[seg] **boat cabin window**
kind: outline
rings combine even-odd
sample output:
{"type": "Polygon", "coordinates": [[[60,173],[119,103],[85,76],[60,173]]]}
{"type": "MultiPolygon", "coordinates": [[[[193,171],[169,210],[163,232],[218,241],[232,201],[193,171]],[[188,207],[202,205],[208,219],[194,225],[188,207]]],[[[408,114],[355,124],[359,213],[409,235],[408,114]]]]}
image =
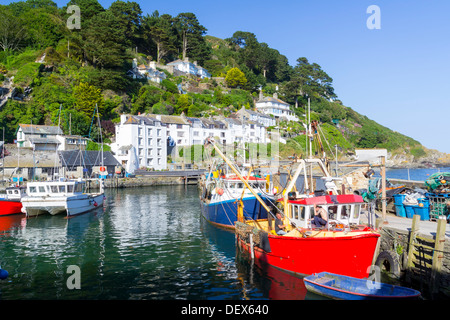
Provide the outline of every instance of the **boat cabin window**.
{"type": "Polygon", "coordinates": [[[60,193],[65,193],[65,186],[63,185],[59,185],[58,188],[60,193]]]}
{"type": "Polygon", "coordinates": [[[54,185],[53,185],[49,187],[51,188],[50,189],[52,193],[58,193],[58,186],[54,185]]]}
{"type": "Polygon", "coordinates": [[[83,185],[82,183],[79,183],[75,184],[75,192],[83,192],[83,185]]]}
{"type": "Polygon", "coordinates": [[[73,193],[73,188],[75,187],[71,184],[67,185],[67,192],[69,193],[73,193]]]}
{"type": "Polygon", "coordinates": [[[356,220],[359,219],[360,213],[361,205],[357,204],[354,207],[354,211],[352,216],[352,220],[356,220]]]}
{"type": "Polygon", "coordinates": [[[29,191],[30,189],[30,193],[36,193],[37,191],[36,187],[34,186],[30,186],[29,191]]]}
{"type": "Polygon", "coordinates": [[[43,186],[39,186],[38,189],[39,189],[39,193],[45,193],[46,191],[45,187],[43,186]]]}
{"type": "Polygon", "coordinates": [[[300,227],[307,227],[310,211],[310,207],[301,205],[291,204],[291,218],[296,225],[300,227]]]}
{"type": "Polygon", "coordinates": [[[343,205],[341,209],[341,213],[340,218],[346,220],[348,220],[351,213],[351,205],[343,205]]]}

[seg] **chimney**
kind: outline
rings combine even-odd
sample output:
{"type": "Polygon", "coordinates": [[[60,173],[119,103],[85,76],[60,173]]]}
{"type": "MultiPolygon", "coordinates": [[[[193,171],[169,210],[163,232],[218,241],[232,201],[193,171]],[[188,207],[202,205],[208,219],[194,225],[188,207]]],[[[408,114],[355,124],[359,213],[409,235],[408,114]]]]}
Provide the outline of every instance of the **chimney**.
{"type": "Polygon", "coordinates": [[[273,95],[273,98],[278,99],[278,94],[276,91],[273,95]]]}
{"type": "Polygon", "coordinates": [[[262,100],[263,98],[262,88],[261,90],[260,88],[259,96],[259,100],[262,100]]]}

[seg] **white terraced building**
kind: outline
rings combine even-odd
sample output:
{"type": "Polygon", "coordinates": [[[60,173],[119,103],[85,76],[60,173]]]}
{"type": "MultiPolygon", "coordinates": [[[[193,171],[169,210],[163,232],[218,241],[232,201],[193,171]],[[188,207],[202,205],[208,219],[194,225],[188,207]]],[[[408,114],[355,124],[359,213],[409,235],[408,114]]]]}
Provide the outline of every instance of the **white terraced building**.
{"type": "Polygon", "coordinates": [[[121,115],[121,121],[119,125],[116,125],[116,142],[111,145],[111,148],[119,162],[126,168],[128,161],[133,158],[133,154],[129,154],[135,152],[138,159],[139,167],[152,168],[156,170],[167,170],[167,128],[160,120],[151,118],[145,116],[121,115]]]}
{"type": "Polygon", "coordinates": [[[216,138],[218,143],[229,145],[235,143],[268,143],[265,127],[254,121],[247,120],[244,116],[242,120],[235,118],[212,119],[187,117],[183,115],[175,116],[148,114],[146,115],[122,115],[120,124],[116,126],[116,142],[112,144],[111,148],[119,162],[125,167],[132,158],[135,151],[140,167],[152,168],[156,170],[167,170],[167,154],[175,151],[175,156],[178,147],[204,144],[206,138],[211,137],[216,138]]]}

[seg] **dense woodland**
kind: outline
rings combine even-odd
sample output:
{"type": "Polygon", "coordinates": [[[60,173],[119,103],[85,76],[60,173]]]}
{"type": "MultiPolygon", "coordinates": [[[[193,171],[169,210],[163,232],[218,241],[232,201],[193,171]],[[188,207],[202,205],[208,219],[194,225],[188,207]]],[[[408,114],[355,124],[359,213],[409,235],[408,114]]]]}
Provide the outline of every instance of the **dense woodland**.
{"type": "MultiPolygon", "coordinates": [[[[289,65],[288,60],[281,52],[259,41],[254,33],[238,30],[225,40],[206,35],[208,26],[203,26],[194,13],[186,12],[173,16],[155,11],[145,15],[137,2],[116,1],[108,8],[102,7],[97,0],[72,0],[60,9],[52,0],[28,0],[0,6],[0,87],[15,86],[18,98],[9,100],[0,111],[0,127],[5,127],[6,140],[12,142],[19,123],[48,124],[60,124],[64,132],[86,136],[92,135],[91,127],[95,106],[99,107],[103,130],[108,138],[113,138],[114,126],[122,113],[140,113],[185,114],[192,116],[228,115],[243,107],[252,109],[261,89],[266,96],[278,91],[278,97],[290,104],[299,118],[304,120],[305,108],[309,97],[311,101],[312,120],[319,120],[327,143],[332,146],[338,144],[344,152],[355,147],[386,148],[391,151],[405,150],[418,158],[426,154],[419,142],[382,126],[344,105],[334,91],[332,78],[317,64],[300,54],[295,66],[289,65]],[[167,79],[160,84],[142,80],[134,80],[126,74],[131,69],[133,57],[146,64],[152,60],[163,64],[186,57],[204,67],[215,77],[223,77],[226,83],[219,83],[214,79],[198,79],[167,74],[167,79]],[[81,29],[69,29],[66,24],[71,14],[66,12],[69,5],[78,5],[81,13],[81,29]],[[194,87],[201,82],[207,83],[208,89],[181,94],[176,85],[189,83],[194,87]],[[45,63],[36,62],[45,54],[45,63]]],[[[305,144],[304,136],[295,136],[304,129],[301,123],[281,123],[281,129],[286,137],[291,137],[283,148],[288,152],[301,152],[305,144]]]]}

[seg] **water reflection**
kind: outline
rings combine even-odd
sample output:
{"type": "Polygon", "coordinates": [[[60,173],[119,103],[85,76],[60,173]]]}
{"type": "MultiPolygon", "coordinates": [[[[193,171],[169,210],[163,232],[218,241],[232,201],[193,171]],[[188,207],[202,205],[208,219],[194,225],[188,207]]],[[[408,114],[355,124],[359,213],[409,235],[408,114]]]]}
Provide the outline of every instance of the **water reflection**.
{"type": "Polygon", "coordinates": [[[237,254],[234,233],[214,227],[201,218],[197,186],[168,186],[131,189],[107,190],[105,206],[85,214],[69,218],[62,216],[40,216],[28,219],[23,215],[0,217],[0,265],[9,272],[10,277],[1,283],[0,299],[16,299],[166,299],[186,299],[190,300],[203,299],[233,300],[252,299],[287,299],[291,300],[307,298],[302,280],[269,268],[262,268],[243,259],[237,254]],[[65,284],[68,278],[67,269],[70,265],[79,266],[81,271],[81,290],[69,290],[65,284]]]}

